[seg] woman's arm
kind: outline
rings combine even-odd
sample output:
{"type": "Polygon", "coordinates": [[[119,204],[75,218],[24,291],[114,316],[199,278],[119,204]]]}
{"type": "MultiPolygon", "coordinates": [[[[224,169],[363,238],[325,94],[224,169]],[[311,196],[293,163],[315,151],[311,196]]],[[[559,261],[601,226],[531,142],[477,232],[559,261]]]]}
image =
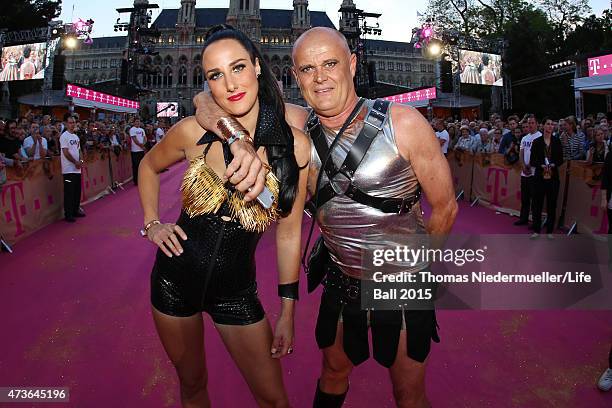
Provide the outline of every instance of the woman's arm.
{"type": "MultiPolygon", "coordinates": [[[[198,126],[194,119],[190,117],[182,120],[170,129],[167,135],[146,154],[140,163],[139,168],[138,186],[144,218],[143,226],[155,222],[160,222],[158,209],[159,201],[159,173],[164,169],[186,157],[185,150],[188,142],[196,135],[202,135],[205,131],[198,126]]],[[[148,239],[158,245],[167,256],[171,257],[173,253],[178,256],[183,251],[174,233],[178,233],[183,240],[187,239],[186,234],[176,225],[159,223],[150,227],[147,231],[148,239]]]]}
{"type": "MultiPolygon", "coordinates": [[[[293,128],[294,140],[295,144],[294,149],[297,163],[300,168],[299,181],[296,197],[290,213],[279,221],[276,230],[277,261],[279,277],[279,285],[297,282],[299,278],[301,251],[301,235],[302,219],[307,192],[307,185],[308,165],[310,157],[310,141],[304,133],[297,129],[293,128]]],[[[281,298],[281,313],[276,327],[274,340],[271,350],[273,357],[280,357],[286,354],[292,343],[293,333],[294,300],[281,298]]]]}

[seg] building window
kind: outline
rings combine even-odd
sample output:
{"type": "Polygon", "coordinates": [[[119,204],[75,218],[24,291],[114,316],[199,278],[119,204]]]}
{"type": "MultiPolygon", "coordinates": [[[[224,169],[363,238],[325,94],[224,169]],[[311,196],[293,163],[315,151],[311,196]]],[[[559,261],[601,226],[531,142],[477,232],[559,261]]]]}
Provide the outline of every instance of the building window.
{"type": "Polygon", "coordinates": [[[84,60],[83,63],[83,69],[89,69],[90,65],[90,61],[88,60],[84,60]]]}
{"type": "Polygon", "coordinates": [[[198,88],[202,88],[203,84],[203,74],[202,69],[200,66],[196,66],[193,73],[193,83],[194,87],[198,88]]]}
{"type": "Polygon", "coordinates": [[[93,69],[97,69],[98,67],[98,63],[100,62],[96,59],[95,59],[93,60],[92,61],[92,67],[93,69]]]}
{"type": "Polygon", "coordinates": [[[411,72],[412,71],[412,67],[410,63],[405,63],[405,69],[407,72],[411,72]]]}
{"type": "Polygon", "coordinates": [[[108,61],[107,59],[103,59],[102,61],[101,59],[101,68],[107,68],[108,66],[108,61]]]}
{"type": "Polygon", "coordinates": [[[392,70],[394,69],[393,62],[388,62],[387,64],[387,68],[388,70],[392,70]]]}
{"type": "Polygon", "coordinates": [[[429,64],[428,67],[428,72],[433,73],[434,71],[434,66],[431,64],[429,64]]]}
{"type": "Polygon", "coordinates": [[[168,43],[170,44],[174,44],[175,40],[173,36],[169,36],[168,39],[168,43]]]}
{"type": "Polygon", "coordinates": [[[187,71],[185,67],[183,66],[181,66],[179,70],[178,84],[181,85],[187,85],[187,71]]]}
{"type": "Polygon", "coordinates": [[[378,69],[383,70],[385,69],[385,66],[384,61],[378,61],[378,69]]]}
{"type": "Polygon", "coordinates": [[[396,69],[399,71],[403,71],[403,64],[399,62],[397,62],[396,65],[396,69]]]}
{"type": "Polygon", "coordinates": [[[421,73],[422,72],[426,72],[426,64],[420,64],[421,73]]]}
{"type": "Polygon", "coordinates": [[[80,60],[75,60],[74,63],[74,68],[77,69],[81,69],[82,65],[82,61],[80,60]]]}
{"type": "Polygon", "coordinates": [[[113,68],[117,67],[117,59],[111,59],[110,62],[110,67],[113,68]]]}
{"type": "Polygon", "coordinates": [[[172,70],[170,67],[166,67],[166,69],[165,69],[162,81],[163,87],[172,87],[173,80],[172,76],[172,70]]]}

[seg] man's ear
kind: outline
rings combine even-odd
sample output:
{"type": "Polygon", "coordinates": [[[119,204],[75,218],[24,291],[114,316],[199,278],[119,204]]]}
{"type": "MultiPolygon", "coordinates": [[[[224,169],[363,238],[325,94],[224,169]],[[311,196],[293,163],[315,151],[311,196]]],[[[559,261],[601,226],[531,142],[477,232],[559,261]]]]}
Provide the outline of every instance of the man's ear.
{"type": "Polygon", "coordinates": [[[357,59],[356,54],[352,53],[349,61],[351,74],[353,78],[355,77],[356,73],[356,67],[357,59]]]}

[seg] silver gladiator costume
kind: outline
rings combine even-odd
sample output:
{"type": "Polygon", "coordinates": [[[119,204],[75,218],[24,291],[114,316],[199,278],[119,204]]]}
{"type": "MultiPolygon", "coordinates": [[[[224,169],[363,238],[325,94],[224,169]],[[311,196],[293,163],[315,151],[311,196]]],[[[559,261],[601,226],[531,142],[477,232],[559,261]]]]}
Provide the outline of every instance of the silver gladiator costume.
{"type": "MultiPolygon", "coordinates": [[[[390,367],[395,360],[400,330],[408,329],[408,357],[423,362],[429,353],[431,340],[439,341],[434,310],[361,311],[359,288],[362,279],[371,279],[369,268],[362,266],[362,251],[382,244],[388,248],[405,245],[407,239],[413,236],[427,234],[419,201],[420,185],[410,162],[399,153],[390,107],[377,126],[379,130],[352,176],[352,184],[364,193],[370,196],[400,200],[414,200],[405,212],[384,212],[377,208],[360,203],[343,193],[351,182],[344,174],[338,174],[332,178],[331,186],[336,193],[330,200],[319,206],[316,216],[330,259],[327,268],[316,331],[317,342],[321,349],[334,344],[338,320],[343,322],[345,352],[354,365],[359,364],[369,358],[368,325],[372,329],[374,358],[385,367],[390,367]]],[[[340,168],[365,124],[376,102],[372,100],[366,100],[355,118],[340,137],[328,160],[332,160],[336,168],[340,168]]],[[[310,192],[313,196],[322,162],[313,142],[308,182],[310,192]]],[[[407,269],[406,265],[397,265],[397,271],[387,265],[385,273],[422,271],[428,264],[417,263],[407,269]]],[[[339,131],[318,125],[329,147],[339,131]]],[[[320,137],[311,126],[313,115],[307,128],[310,138],[320,137]]],[[[327,174],[323,172],[319,187],[328,184],[327,174]]]]}

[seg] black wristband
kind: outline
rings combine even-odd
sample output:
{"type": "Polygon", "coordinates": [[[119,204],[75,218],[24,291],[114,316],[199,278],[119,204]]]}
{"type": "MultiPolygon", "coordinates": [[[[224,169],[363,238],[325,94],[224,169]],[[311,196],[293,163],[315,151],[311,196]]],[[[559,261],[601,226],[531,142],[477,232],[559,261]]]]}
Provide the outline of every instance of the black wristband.
{"type": "Polygon", "coordinates": [[[299,281],[294,282],[286,284],[278,284],[278,296],[282,298],[294,300],[299,300],[299,281]]]}

